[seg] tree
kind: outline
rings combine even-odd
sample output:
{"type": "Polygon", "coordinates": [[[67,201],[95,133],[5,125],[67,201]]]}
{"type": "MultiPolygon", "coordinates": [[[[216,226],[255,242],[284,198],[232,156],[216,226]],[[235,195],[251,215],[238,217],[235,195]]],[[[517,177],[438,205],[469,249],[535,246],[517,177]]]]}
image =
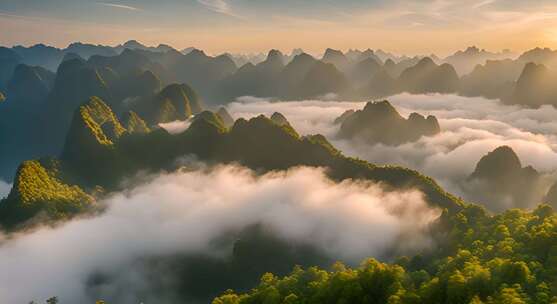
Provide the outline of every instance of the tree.
{"type": "Polygon", "coordinates": [[[46,303],[49,304],[55,304],[59,303],[59,301],[57,297],[52,297],[48,299],[47,298],[46,303]]]}

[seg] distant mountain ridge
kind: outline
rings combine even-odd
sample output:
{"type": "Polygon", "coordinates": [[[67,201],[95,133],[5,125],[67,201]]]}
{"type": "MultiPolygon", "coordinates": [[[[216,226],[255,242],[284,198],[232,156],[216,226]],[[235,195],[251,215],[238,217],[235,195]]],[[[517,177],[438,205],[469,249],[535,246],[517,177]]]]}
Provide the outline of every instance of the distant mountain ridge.
{"type": "Polygon", "coordinates": [[[550,100],[530,102],[518,92],[514,94],[514,88],[527,63],[543,64],[551,69],[557,66],[557,52],[547,49],[536,48],[515,57],[510,51],[490,52],[473,46],[444,58],[439,58],[435,55],[410,57],[398,56],[379,50],[350,50],[346,53],[331,48],[326,49],[321,59],[315,58],[298,49],[292,51],[289,56],[272,50],[265,56],[257,55],[257,59],[252,59],[248,56],[225,54],[218,56],[208,56],[201,50],[192,48],[179,52],[170,46],[162,44],[155,47],[146,46],[134,40],[113,47],[80,43],[73,43],[65,49],[59,49],[40,44],[29,48],[19,46],[11,49],[5,48],[0,58],[4,63],[0,69],[0,91],[5,92],[7,83],[17,64],[38,65],[54,71],[69,54],[87,60],[91,58],[108,58],[141,53],[150,63],[149,69],[165,82],[187,83],[195,88],[201,96],[213,104],[226,103],[237,97],[247,95],[293,99],[312,98],[332,94],[344,99],[379,98],[402,92],[421,93],[451,93],[469,96],[481,96],[504,99],[508,102],[534,106],[555,103],[552,96],[550,100]],[[337,70],[329,69],[326,75],[308,75],[307,61],[331,63],[337,70]],[[284,67],[280,67],[273,58],[280,53],[284,67]],[[300,60],[300,55],[313,58],[300,60]],[[307,82],[297,87],[306,77],[307,82]],[[307,91],[299,87],[310,86],[307,91]],[[434,63],[439,68],[432,68],[434,63]]]}

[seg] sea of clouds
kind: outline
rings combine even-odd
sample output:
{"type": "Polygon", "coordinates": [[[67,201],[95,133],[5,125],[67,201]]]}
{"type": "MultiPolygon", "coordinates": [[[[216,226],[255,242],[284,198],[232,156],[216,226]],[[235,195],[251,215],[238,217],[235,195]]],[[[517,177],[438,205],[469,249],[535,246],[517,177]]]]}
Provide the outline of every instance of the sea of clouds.
{"type": "Polygon", "coordinates": [[[434,178],[446,189],[464,198],[471,197],[462,186],[462,182],[473,172],[480,158],[499,146],[506,145],[512,147],[522,161],[523,166],[530,165],[544,174],[545,183],[548,188],[553,181],[553,173],[557,168],[557,119],[557,110],[551,106],[543,106],[538,109],[529,109],[516,106],[505,105],[496,100],[437,94],[427,95],[401,94],[387,98],[405,118],[414,111],[424,115],[434,115],[438,118],[442,131],[439,135],[428,137],[423,137],[418,141],[397,146],[388,146],[381,144],[371,145],[348,140],[340,140],[336,136],[340,126],[333,123],[336,118],[348,109],[362,109],[366,102],[351,102],[312,100],[283,102],[244,96],[226,107],[235,119],[241,117],[248,118],[261,114],[270,115],[276,111],[282,113],[299,133],[303,135],[321,133],[346,155],[358,157],[377,164],[395,164],[415,169],[434,178]]]}
{"type": "MultiPolygon", "coordinates": [[[[263,224],[281,239],[311,245],[332,259],[356,263],[368,256],[379,256],[395,248],[404,253],[411,253],[431,246],[428,230],[432,222],[439,217],[441,211],[429,207],[419,191],[387,192],[374,183],[348,181],[339,183],[331,181],[320,168],[302,167],[258,176],[252,171],[242,167],[228,165],[210,168],[204,167],[193,170],[182,170],[145,179],[139,185],[112,195],[100,203],[107,206],[107,211],[95,217],[75,219],[58,227],[45,227],[30,233],[24,233],[0,240],[0,303],[27,303],[32,300],[40,303],[50,296],[58,296],[61,303],[89,303],[93,300],[87,292],[87,283],[92,273],[102,273],[119,277],[118,283],[127,288],[130,297],[117,303],[138,303],[132,292],[134,288],[144,288],[145,279],[132,266],[138,258],[179,254],[202,254],[224,256],[231,254],[214,249],[213,243],[231,231],[239,231],[254,224],[263,224]]],[[[113,299],[110,286],[104,286],[103,292],[93,298],[113,299]]]]}

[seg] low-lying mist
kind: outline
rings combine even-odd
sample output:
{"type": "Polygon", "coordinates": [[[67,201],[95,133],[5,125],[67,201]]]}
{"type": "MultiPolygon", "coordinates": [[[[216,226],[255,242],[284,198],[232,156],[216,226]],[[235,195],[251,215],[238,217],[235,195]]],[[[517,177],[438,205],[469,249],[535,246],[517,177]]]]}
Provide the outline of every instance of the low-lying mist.
{"type": "MultiPolygon", "coordinates": [[[[139,184],[124,192],[113,194],[100,203],[107,205],[107,210],[99,216],[75,219],[61,226],[22,233],[0,241],[0,303],[26,303],[32,300],[41,301],[52,296],[58,296],[61,303],[87,303],[95,299],[115,300],[120,304],[144,302],[149,294],[148,280],[132,266],[138,259],[179,254],[204,255],[223,259],[230,254],[232,244],[215,246],[225,236],[253,225],[263,225],[279,238],[288,242],[308,244],[332,259],[355,263],[368,256],[380,257],[393,252],[408,254],[427,248],[433,243],[428,233],[430,225],[439,217],[441,211],[429,207],[418,191],[386,192],[378,185],[361,181],[334,182],[327,178],[323,169],[302,167],[258,176],[252,171],[242,167],[228,165],[211,168],[203,167],[192,170],[183,169],[171,174],[163,174],[142,180],[139,184]],[[106,285],[92,292],[88,287],[93,273],[101,273],[118,277],[118,286],[106,285]],[[124,290],[125,297],[118,298],[115,294],[123,286],[130,289],[124,290]]],[[[158,303],[165,303],[160,297],[158,303]]],[[[172,275],[165,272],[164,277],[172,275]]]]}
{"type": "Polygon", "coordinates": [[[464,97],[452,95],[418,95],[402,94],[387,98],[405,118],[414,111],[424,115],[434,115],[438,118],[442,132],[434,137],[423,137],[417,141],[396,146],[377,144],[373,145],[338,139],[336,135],[340,126],[333,123],[336,118],[348,109],[362,109],[366,102],[349,102],[309,100],[303,101],[277,102],[251,97],[244,97],[228,105],[227,109],[235,118],[242,117],[248,118],[261,114],[269,115],[276,111],[281,112],[302,135],[320,133],[324,135],[339,149],[349,156],[354,156],[379,164],[396,164],[415,169],[434,178],[446,189],[467,199],[474,199],[473,195],[461,183],[471,174],[480,158],[499,146],[507,145],[513,148],[520,158],[524,166],[530,165],[545,175],[545,189],[554,179],[552,175],[557,168],[557,136],[556,109],[550,106],[544,106],[538,109],[531,109],[505,105],[496,100],[464,97]]]}

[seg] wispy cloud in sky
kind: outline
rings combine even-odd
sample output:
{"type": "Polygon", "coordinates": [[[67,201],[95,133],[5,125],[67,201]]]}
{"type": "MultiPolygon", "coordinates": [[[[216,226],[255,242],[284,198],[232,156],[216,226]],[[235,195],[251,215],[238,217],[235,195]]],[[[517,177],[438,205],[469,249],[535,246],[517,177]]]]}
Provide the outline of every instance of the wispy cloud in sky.
{"type": "Polygon", "coordinates": [[[117,8],[122,9],[137,11],[142,10],[142,9],[135,7],[127,5],[117,4],[113,3],[101,2],[97,2],[97,4],[109,7],[117,8]]]}
{"type": "Polygon", "coordinates": [[[484,0],[486,1],[482,1],[473,5],[472,8],[477,9],[494,3],[496,1],[494,0],[484,0]]]}
{"type": "Polygon", "coordinates": [[[233,17],[237,18],[241,18],[242,17],[238,15],[233,12],[229,4],[229,3],[224,0],[197,0],[197,2],[206,8],[214,12],[215,12],[233,17]]]}

